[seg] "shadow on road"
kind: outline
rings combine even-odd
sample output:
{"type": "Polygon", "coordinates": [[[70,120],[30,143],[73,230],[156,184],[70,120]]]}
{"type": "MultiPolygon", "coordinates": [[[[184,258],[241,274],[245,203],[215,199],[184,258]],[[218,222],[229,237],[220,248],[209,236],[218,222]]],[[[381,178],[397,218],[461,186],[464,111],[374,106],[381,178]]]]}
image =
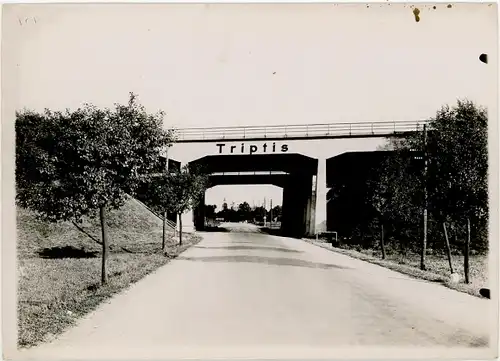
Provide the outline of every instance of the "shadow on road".
{"type": "Polygon", "coordinates": [[[302,267],[320,269],[350,269],[350,268],[333,264],[316,263],[298,259],[288,258],[263,257],[259,256],[237,255],[232,256],[224,256],[202,257],[177,257],[178,260],[206,262],[215,262],[226,263],[230,262],[243,263],[254,263],[281,266],[302,267]]]}
{"type": "MultiPolygon", "coordinates": [[[[279,247],[274,247],[252,246],[236,246],[216,247],[212,247],[196,246],[192,248],[213,249],[234,250],[265,250],[276,251],[294,253],[304,253],[301,251],[279,247]]],[[[247,243],[251,243],[253,242],[249,242],[247,243]]]]}
{"type": "Polygon", "coordinates": [[[201,232],[231,232],[228,229],[216,226],[205,226],[201,232]]]}

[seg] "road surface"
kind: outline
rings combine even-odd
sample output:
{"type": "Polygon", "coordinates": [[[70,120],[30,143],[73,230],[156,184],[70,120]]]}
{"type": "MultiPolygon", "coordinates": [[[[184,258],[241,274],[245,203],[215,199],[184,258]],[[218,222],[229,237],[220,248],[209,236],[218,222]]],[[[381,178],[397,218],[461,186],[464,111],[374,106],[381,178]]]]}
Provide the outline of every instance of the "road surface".
{"type": "Polygon", "coordinates": [[[315,356],[339,356],[342,350],[364,350],[360,346],[372,348],[371,358],[379,351],[384,355],[395,347],[413,350],[409,353],[391,353],[395,357],[416,357],[419,353],[446,356],[456,348],[455,356],[465,357],[479,355],[488,342],[491,301],[463,294],[438,285],[416,280],[386,269],[341,255],[296,239],[278,237],[261,233],[257,227],[249,224],[225,224],[226,232],[204,232],[204,240],[165,266],[102,306],[52,343],[24,352],[24,357],[101,359],[155,357],[161,358],[187,356],[207,358],[213,356],[242,356],[242,350],[268,350],[255,353],[256,357],[272,356],[271,351],[283,347],[289,357],[305,358],[314,355],[306,352],[315,347],[325,351],[315,356]],[[326,348],[333,348],[329,355],[326,348]]]}

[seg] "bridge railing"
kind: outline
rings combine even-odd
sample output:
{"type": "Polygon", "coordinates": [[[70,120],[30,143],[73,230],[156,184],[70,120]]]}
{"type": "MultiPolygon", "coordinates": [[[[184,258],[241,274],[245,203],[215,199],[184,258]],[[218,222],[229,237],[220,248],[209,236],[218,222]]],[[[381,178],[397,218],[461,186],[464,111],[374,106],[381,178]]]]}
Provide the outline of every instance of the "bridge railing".
{"type": "Polygon", "coordinates": [[[239,175],[237,176],[244,175],[286,175],[289,173],[282,171],[241,171],[237,172],[214,172],[209,175],[216,176],[232,176],[239,175]]]}
{"type": "Polygon", "coordinates": [[[230,140],[261,139],[285,139],[289,138],[298,139],[330,138],[341,137],[378,136],[388,136],[394,134],[403,133],[420,130],[427,121],[384,121],[378,122],[339,123],[325,124],[295,125],[246,126],[222,127],[190,128],[176,129],[177,141],[181,142],[230,140]]]}

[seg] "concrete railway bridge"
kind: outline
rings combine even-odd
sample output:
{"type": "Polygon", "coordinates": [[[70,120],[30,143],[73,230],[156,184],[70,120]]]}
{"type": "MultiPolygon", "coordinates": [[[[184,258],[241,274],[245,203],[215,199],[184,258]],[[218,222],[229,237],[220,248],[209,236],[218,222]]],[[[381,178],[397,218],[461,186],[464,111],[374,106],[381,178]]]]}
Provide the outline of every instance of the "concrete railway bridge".
{"type": "MultiPolygon", "coordinates": [[[[301,237],[326,231],[329,223],[327,210],[328,192],[337,177],[348,177],[350,173],[355,174],[356,168],[363,167],[364,163],[346,155],[368,155],[377,153],[378,148],[385,143],[387,137],[403,137],[413,132],[422,131],[426,121],[386,121],[378,122],[295,125],[215,127],[176,129],[177,142],[165,152],[170,162],[180,165],[191,164],[203,165],[210,176],[210,187],[221,185],[248,184],[267,184],[283,188],[282,218],[281,227],[282,234],[293,237],[301,237]]],[[[183,215],[183,231],[202,230],[204,226],[204,195],[202,201],[197,209],[183,215]]]]}

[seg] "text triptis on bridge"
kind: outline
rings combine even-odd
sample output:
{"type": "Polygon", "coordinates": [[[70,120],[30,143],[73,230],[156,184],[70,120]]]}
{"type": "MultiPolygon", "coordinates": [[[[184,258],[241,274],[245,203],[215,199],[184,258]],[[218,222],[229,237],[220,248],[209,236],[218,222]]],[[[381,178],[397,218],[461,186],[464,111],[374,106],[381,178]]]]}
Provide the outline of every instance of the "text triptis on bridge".
{"type": "Polygon", "coordinates": [[[288,144],[281,144],[277,146],[276,141],[271,144],[265,143],[259,146],[254,144],[250,144],[241,143],[241,145],[228,145],[224,143],[217,143],[216,145],[219,150],[219,154],[223,154],[224,152],[228,152],[232,154],[236,153],[240,153],[245,154],[245,153],[254,154],[260,150],[264,153],[271,153],[282,152],[284,153],[288,151],[288,144]]]}

